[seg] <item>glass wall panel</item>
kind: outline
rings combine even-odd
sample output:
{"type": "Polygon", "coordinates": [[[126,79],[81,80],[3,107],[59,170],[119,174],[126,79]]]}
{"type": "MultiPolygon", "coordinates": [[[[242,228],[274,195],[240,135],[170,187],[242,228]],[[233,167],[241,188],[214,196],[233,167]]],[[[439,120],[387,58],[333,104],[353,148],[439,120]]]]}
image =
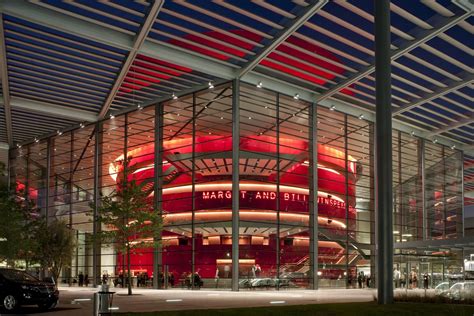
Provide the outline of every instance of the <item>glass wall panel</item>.
{"type": "Polygon", "coordinates": [[[347,145],[346,182],[347,202],[346,207],[347,221],[346,219],[347,231],[347,268],[348,272],[352,277],[351,286],[356,286],[353,284],[357,279],[357,287],[360,288],[370,287],[374,285],[372,278],[375,272],[375,254],[374,250],[375,238],[374,230],[375,220],[374,174],[373,161],[374,156],[373,147],[373,124],[364,120],[349,116],[347,116],[347,145]]]}
{"type": "Polygon", "coordinates": [[[349,196],[354,196],[356,173],[356,161],[353,156],[347,157],[351,161],[346,161],[346,116],[342,113],[319,107],[318,112],[317,124],[318,130],[318,206],[319,216],[318,220],[319,226],[319,269],[319,287],[356,287],[357,271],[348,271],[349,255],[348,246],[348,224],[352,230],[355,226],[355,201],[353,197],[349,202],[349,196]],[[350,171],[345,171],[350,165],[350,171]]]}
{"type": "Polygon", "coordinates": [[[192,220],[193,246],[194,254],[193,260],[194,264],[193,271],[195,272],[197,281],[194,286],[202,286],[208,288],[224,288],[228,289],[231,287],[232,255],[232,171],[232,85],[229,83],[194,93],[194,128],[192,132],[193,140],[193,154],[187,158],[187,165],[192,175],[192,188],[193,198],[192,207],[193,215],[192,220]]]}
{"type": "Polygon", "coordinates": [[[279,94],[278,107],[278,146],[277,151],[279,164],[278,168],[277,187],[279,202],[277,206],[279,246],[277,250],[279,254],[278,262],[279,270],[280,288],[309,288],[312,268],[309,256],[310,250],[309,218],[310,172],[309,164],[310,158],[310,114],[312,104],[279,94]]]}
{"type": "MultiPolygon", "coordinates": [[[[240,143],[232,148],[233,83],[225,83],[145,108],[141,108],[89,125],[10,150],[10,180],[21,199],[28,199],[51,219],[63,220],[74,232],[77,244],[71,268],[63,271],[61,282],[78,285],[79,275],[88,276],[89,284],[100,282],[100,275],[109,275],[108,284],[120,286],[127,261],[116,245],[102,245],[94,249],[93,236],[95,230],[110,227],[94,227],[90,207],[96,193],[98,200],[118,190],[117,181],[122,177],[143,184],[155,212],[163,212],[162,246],[157,250],[145,247],[131,256],[133,285],[151,287],[154,277],[161,287],[206,288],[232,288],[232,235],[238,235],[239,263],[239,288],[244,289],[285,289],[310,287],[313,268],[310,259],[310,143],[317,144],[318,205],[318,274],[320,287],[344,287],[353,288],[374,286],[375,222],[373,123],[319,106],[316,119],[310,117],[311,104],[277,92],[241,83],[239,92],[240,114],[240,143]],[[239,199],[239,231],[232,231],[232,198],[239,199]],[[232,176],[237,171],[240,177],[238,197],[232,197],[232,176]],[[233,149],[239,152],[239,170],[232,170],[233,149]],[[311,120],[317,130],[317,140],[311,140],[311,120]],[[158,275],[154,275],[154,259],[158,265],[158,275]],[[129,169],[125,169],[124,159],[129,160],[129,169]]],[[[462,236],[462,156],[459,151],[394,130],[393,135],[394,243],[430,239],[455,238],[462,236]]],[[[394,268],[406,281],[412,273],[419,275],[448,266],[435,254],[425,260],[418,253],[398,251],[394,268]]],[[[449,252],[443,252],[443,260],[457,260],[449,252]]]]}
{"type": "Polygon", "coordinates": [[[279,155],[288,153],[280,152],[281,148],[278,136],[278,115],[285,119],[294,113],[279,113],[278,94],[253,86],[241,84],[240,89],[240,164],[240,219],[239,246],[240,250],[239,284],[241,288],[255,288],[270,287],[275,288],[277,284],[279,263],[278,252],[282,235],[290,235],[289,227],[283,227],[279,224],[280,214],[277,208],[280,203],[278,199],[278,185],[280,178],[279,171],[282,164],[278,164],[279,155]]]}

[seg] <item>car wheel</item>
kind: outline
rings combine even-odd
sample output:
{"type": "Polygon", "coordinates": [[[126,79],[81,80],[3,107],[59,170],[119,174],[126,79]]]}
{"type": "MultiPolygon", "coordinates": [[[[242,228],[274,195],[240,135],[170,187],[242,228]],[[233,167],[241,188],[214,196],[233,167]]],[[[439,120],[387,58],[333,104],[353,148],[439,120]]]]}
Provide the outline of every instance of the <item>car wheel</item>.
{"type": "Polygon", "coordinates": [[[38,305],[40,309],[45,310],[51,309],[55,307],[56,307],[56,306],[58,302],[56,301],[50,301],[52,302],[43,303],[38,305]]]}
{"type": "Polygon", "coordinates": [[[12,311],[16,309],[18,306],[18,302],[16,298],[12,295],[6,295],[3,299],[2,301],[4,309],[8,311],[12,311]]]}

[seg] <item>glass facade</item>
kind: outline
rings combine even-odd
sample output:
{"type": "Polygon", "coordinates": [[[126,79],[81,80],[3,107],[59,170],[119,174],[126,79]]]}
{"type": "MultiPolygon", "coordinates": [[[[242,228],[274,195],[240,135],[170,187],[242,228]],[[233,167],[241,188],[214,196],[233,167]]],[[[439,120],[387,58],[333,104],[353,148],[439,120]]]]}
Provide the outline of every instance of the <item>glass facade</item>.
{"type": "MultiPolygon", "coordinates": [[[[96,225],[90,205],[117,190],[117,180],[124,176],[143,184],[149,195],[149,202],[163,217],[162,244],[158,249],[146,248],[136,251],[130,258],[135,285],[145,286],[234,289],[274,289],[375,286],[375,221],[374,124],[368,121],[309,103],[287,95],[242,83],[229,82],[122,114],[10,150],[10,181],[23,197],[34,202],[50,220],[62,220],[75,232],[77,249],[70,269],[63,271],[61,282],[73,284],[80,273],[87,274],[91,284],[99,283],[102,275],[108,274],[110,284],[125,272],[126,256],[115,249],[114,245],[99,245],[92,236],[100,229],[112,229],[96,225]],[[124,172],[124,159],[128,160],[132,172],[124,172]],[[199,275],[198,282],[191,282],[191,275],[199,275]]],[[[462,153],[398,131],[393,131],[394,242],[430,239],[447,239],[462,236],[462,153]]],[[[400,257],[398,269],[407,260],[400,257]]]]}

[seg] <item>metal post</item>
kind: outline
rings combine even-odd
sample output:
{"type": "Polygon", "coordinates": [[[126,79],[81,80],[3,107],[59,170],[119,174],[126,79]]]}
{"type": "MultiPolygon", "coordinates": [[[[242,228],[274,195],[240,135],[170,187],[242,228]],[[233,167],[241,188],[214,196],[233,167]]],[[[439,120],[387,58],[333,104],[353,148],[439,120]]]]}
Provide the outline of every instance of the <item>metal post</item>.
{"type": "MultiPolygon", "coordinates": [[[[191,245],[192,249],[191,256],[191,289],[194,289],[195,285],[195,275],[196,271],[195,266],[195,242],[196,244],[195,235],[195,213],[196,209],[195,196],[195,160],[196,126],[196,93],[193,93],[192,121],[192,159],[191,163],[192,167],[191,174],[191,199],[192,197],[191,206],[192,211],[191,226],[191,241],[192,241],[191,245]]],[[[199,289],[201,287],[198,285],[199,289]]]]}
{"type": "Polygon", "coordinates": [[[46,225],[50,224],[49,223],[49,213],[50,193],[50,187],[51,167],[51,152],[52,148],[51,144],[52,138],[48,138],[47,143],[47,151],[46,172],[46,183],[45,204],[45,213],[46,225]]]}
{"type": "Polygon", "coordinates": [[[418,140],[419,144],[420,144],[419,149],[421,180],[421,187],[422,219],[422,227],[423,231],[422,234],[423,240],[427,240],[429,236],[428,235],[428,217],[426,203],[426,184],[425,161],[425,142],[422,138],[418,140]]]}
{"type": "Polygon", "coordinates": [[[239,183],[239,178],[240,134],[240,106],[239,102],[240,96],[240,83],[237,79],[232,82],[232,163],[232,237],[232,291],[239,291],[239,200],[240,196],[239,183]]]}
{"type": "MultiPolygon", "coordinates": [[[[69,164],[69,185],[68,183],[69,191],[69,228],[72,233],[73,227],[73,173],[73,163],[74,141],[74,131],[71,131],[70,147],[69,164]]],[[[69,286],[72,286],[72,271],[73,259],[71,256],[71,261],[69,269],[69,273],[68,282],[69,286]]],[[[75,246],[78,247],[78,245],[75,246]]]]}
{"type": "Polygon", "coordinates": [[[390,0],[375,0],[375,65],[376,87],[376,132],[377,188],[378,186],[377,195],[378,200],[377,207],[378,219],[377,228],[378,232],[377,239],[377,257],[378,300],[379,304],[386,304],[393,303],[393,220],[392,215],[393,211],[392,190],[392,126],[391,103],[391,71],[390,48],[391,43],[390,38],[390,0]]]}
{"type": "MultiPolygon", "coordinates": [[[[26,165],[25,184],[25,190],[24,194],[25,198],[28,208],[30,208],[31,198],[30,200],[29,187],[30,189],[29,182],[29,175],[30,171],[29,164],[29,159],[31,152],[30,146],[29,145],[26,149],[26,153],[25,158],[26,165]]],[[[9,181],[7,182],[10,182],[10,178],[9,181]]]]}
{"type": "Polygon", "coordinates": [[[398,241],[400,242],[402,241],[403,227],[403,220],[406,219],[406,215],[403,213],[405,209],[403,201],[404,197],[403,191],[403,187],[402,180],[403,182],[402,173],[402,168],[401,139],[402,135],[400,131],[397,133],[397,137],[398,163],[398,172],[397,170],[398,178],[398,208],[399,214],[398,241]]]}
{"type": "Polygon", "coordinates": [[[279,290],[280,286],[280,266],[281,262],[280,257],[280,233],[281,229],[280,224],[280,167],[280,107],[279,103],[280,99],[280,95],[281,94],[277,93],[276,111],[276,169],[277,173],[276,182],[276,216],[277,214],[276,223],[277,227],[276,234],[276,251],[277,283],[276,289],[279,290]]]}
{"type": "Polygon", "coordinates": [[[317,113],[317,104],[313,103],[311,107],[310,124],[310,133],[309,137],[310,153],[310,208],[309,212],[310,214],[310,221],[309,225],[310,233],[310,255],[312,283],[311,288],[316,291],[319,287],[318,262],[318,186],[318,158],[317,113]]]}
{"type": "MultiPolygon", "coordinates": [[[[465,213],[464,196],[464,153],[463,151],[460,152],[461,164],[461,219],[461,229],[462,229],[461,233],[461,237],[465,237],[465,224],[464,215],[465,213]]],[[[459,232],[456,233],[459,234],[459,232]]],[[[458,226],[457,229],[459,228],[458,226]]]]}
{"type": "MultiPolygon", "coordinates": [[[[102,123],[96,123],[95,132],[94,159],[94,205],[93,216],[94,220],[93,225],[93,235],[95,236],[99,233],[101,229],[100,225],[97,220],[98,216],[98,209],[100,201],[100,184],[101,162],[102,128],[102,123]]],[[[93,238],[93,264],[92,262],[93,270],[93,286],[96,287],[100,282],[100,267],[101,245],[98,241],[97,238],[93,238]]]]}
{"type": "MultiPolygon", "coordinates": [[[[349,266],[349,180],[349,175],[348,152],[348,127],[347,129],[348,123],[348,118],[347,114],[344,114],[344,145],[345,181],[345,203],[346,239],[345,249],[346,265],[346,288],[349,288],[349,278],[352,278],[352,275],[350,275],[349,266]]],[[[357,274],[356,277],[357,279],[357,274]]]]}
{"type": "MultiPolygon", "coordinates": [[[[376,213],[376,181],[375,172],[376,168],[375,157],[375,145],[374,141],[375,135],[374,131],[375,127],[374,124],[370,124],[369,131],[370,152],[369,153],[370,179],[372,179],[370,194],[370,222],[370,231],[376,234],[370,234],[370,244],[375,246],[377,238],[377,232],[375,228],[375,223],[377,222],[376,213]]],[[[371,253],[370,267],[371,265],[370,277],[371,281],[370,282],[369,287],[374,287],[376,280],[375,276],[377,275],[376,264],[376,256],[372,248],[371,253]]]]}
{"type": "MultiPolygon", "coordinates": [[[[162,203],[162,198],[163,180],[162,176],[163,166],[163,104],[156,104],[155,107],[154,145],[155,149],[154,164],[154,211],[159,213],[161,215],[163,214],[162,203]]],[[[159,277],[160,269],[162,265],[162,250],[163,248],[161,232],[159,237],[161,244],[157,247],[155,247],[153,254],[153,288],[157,289],[161,287],[161,278],[159,277]]]]}
{"type": "Polygon", "coordinates": [[[443,175],[442,176],[443,180],[442,187],[443,207],[443,224],[444,222],[443,229],[443,239],[446,239],[446,230],[447,214],[447,210],[446,189],[446,163],[445,150],[445,146],[442,146],[441,150],[442,152],[443,175]]]}

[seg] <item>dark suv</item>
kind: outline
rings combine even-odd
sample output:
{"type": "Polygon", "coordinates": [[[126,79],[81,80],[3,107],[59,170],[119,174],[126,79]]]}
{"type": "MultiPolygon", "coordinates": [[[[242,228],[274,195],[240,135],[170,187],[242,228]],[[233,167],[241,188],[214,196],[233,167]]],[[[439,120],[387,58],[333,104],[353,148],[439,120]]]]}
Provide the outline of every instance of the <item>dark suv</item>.
{"type": "Polygon", "coordinates": [[[23,271],[12,269],[0,268],[0,307],[2,307],[8,311],[13,311],[21,305],[37,305],[43,309],[49,309],[56,306],[59,296],[59,291],[54,283],[43,282],[23,271]]]}

